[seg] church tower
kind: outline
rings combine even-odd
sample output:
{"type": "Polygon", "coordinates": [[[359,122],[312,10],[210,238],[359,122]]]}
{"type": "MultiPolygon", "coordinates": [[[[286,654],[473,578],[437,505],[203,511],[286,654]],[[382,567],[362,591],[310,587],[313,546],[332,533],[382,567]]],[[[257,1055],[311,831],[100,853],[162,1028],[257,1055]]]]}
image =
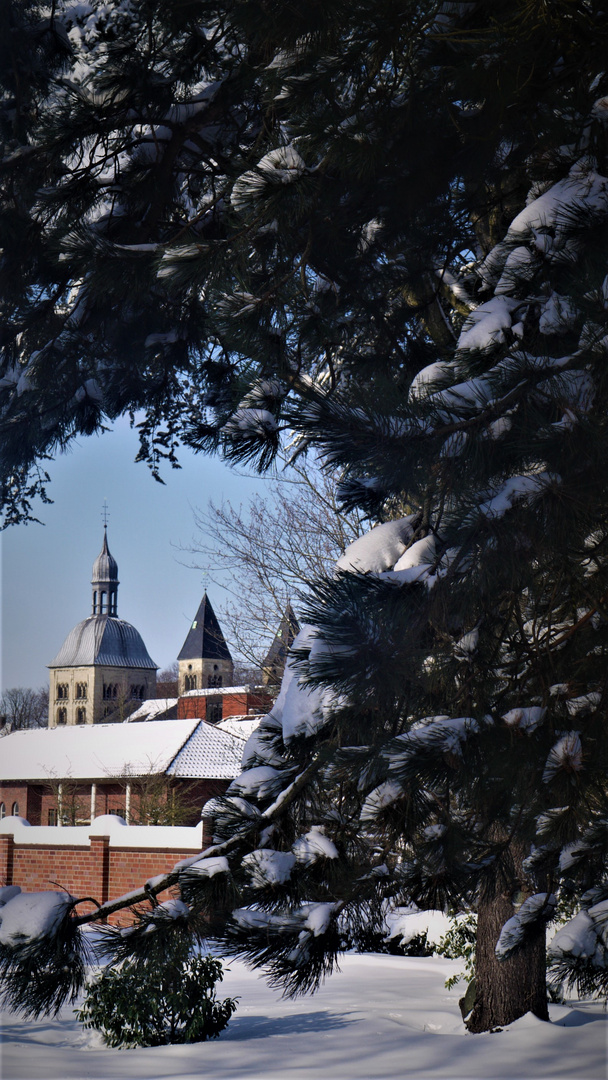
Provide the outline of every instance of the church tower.
{"type": "Polygon", "coordinates": [[[262,664],[262,681],[266,686],[279,687],[282,679],[289,650],[300,629],[298,621],[289,602],[282,618],[275,638],[262,664]]]}
{"type": "Polygon", "coordinates": [[[180,696],[191,690],[231,686],[234,668],[232,658],[208,596],[205,592],[196,614],[178,657],[179,673],[178,692],[180,696]]]}
{"type": "Polygon", "coordinates": [[[155,696],[156,668],[138,631],[130,624],[118,618],[118,565],[108,548],[107,529],[105,524],[102,550],[94,562],[92,576],[92,614],[70,631],[57,655],[50,665],[49,727],[68,725],[123,721],[140,701],[155,696]]]}

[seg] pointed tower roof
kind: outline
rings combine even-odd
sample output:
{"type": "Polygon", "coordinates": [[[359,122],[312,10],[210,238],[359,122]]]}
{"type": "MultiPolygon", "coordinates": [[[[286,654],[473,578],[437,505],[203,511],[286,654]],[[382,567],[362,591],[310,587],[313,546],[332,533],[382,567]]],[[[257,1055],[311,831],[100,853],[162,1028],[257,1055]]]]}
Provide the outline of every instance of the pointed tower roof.
{"type": "Polygon", "coordinates": [[[116,582],[118,585],[118,566],[116,561],[110,553],[107,541],[107,526],[104,525],[104,535],[102,549],[100,553],[93,564],[92,579],[92,584],[111,582],[116,582]]]}
{"type": "Polygon", "coordinates": [[[279,681],[283,671],[288,652],[300,628],[296,616],[289,602],[280,622],[279,628],[272,644],[262,664],[262,669],[266,683],[279,681]]]}
{"type": "Polygon", "coordinates": [[[232,663],[232,658],[206,591],[178,657],[178,661],[198,659],[221,660],[232,663]]]}

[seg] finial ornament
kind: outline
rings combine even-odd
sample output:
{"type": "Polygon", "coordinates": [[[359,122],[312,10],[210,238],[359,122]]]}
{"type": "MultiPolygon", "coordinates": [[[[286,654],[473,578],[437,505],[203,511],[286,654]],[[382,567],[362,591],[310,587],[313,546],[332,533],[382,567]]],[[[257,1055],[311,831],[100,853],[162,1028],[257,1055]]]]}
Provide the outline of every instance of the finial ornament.
{"type": "Polygon", "coordinates": [[[104,499],[102,510],[102,514],[101,515],[103,519],[104,529],[108,528],[107,527],[108,519],[110,515],[109,514],[107,500],[104,499]]]}

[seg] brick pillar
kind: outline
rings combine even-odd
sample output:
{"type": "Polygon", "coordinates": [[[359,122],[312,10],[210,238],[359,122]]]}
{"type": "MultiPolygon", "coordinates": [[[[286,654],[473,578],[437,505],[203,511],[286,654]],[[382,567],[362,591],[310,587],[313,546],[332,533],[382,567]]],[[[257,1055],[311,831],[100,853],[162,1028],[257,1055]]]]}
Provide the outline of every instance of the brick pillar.
{"type": "Polygon", "coordinates": [[[202,851],[213,844],[213,832],[211,827],[211,823],[207,820],[203,818],[202,839],[202,851]]]}
{"type": "Polygon", "coordinates": [[[0,837],[0,883],[4,885],[11,885],[13,882],[13,866],[14,834],[2,834],[0,837]]]}
{"type": "Polygon", "coordinates": [[[110,843],[109,836],[90,835],[90,862],[91,870],[90,874],[91,888],[91,894],[100,904],[105,902],[109,897],[109,869],[110,843]]]}

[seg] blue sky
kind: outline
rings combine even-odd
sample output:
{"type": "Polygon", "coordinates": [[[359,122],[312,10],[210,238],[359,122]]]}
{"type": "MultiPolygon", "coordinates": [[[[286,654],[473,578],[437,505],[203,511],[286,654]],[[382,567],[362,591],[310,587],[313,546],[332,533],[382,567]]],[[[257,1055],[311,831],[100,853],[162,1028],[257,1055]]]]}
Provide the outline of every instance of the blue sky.
{"type": "MultiPolygon", "coordinates": [[[[1,534],[1,611],[0,680],[3,689],[14,686],[47,686],[47,664],[54,658],[71,627],[90,614],[92,564],[101,547],[103,537],[102,506],[108,500],[108,542],[119,568],[118,615],[138,628],[154,661],[162,668],[176,658],[204,591],[203,572],[184,565],[194,558],[174,547],[191,544],[196,532],[191,509],[205,507],[209,499],[229,498],[235,505],[246,502],[264,489],[264,479],[245,476],[227,467],[218,459],[180,451],[181,470],[163,469],[164,487],[152,478],[146,465],[134,463],[139,441],[124,419],[109,433],[84,439],[50,465],[52,506],[40,506],[38,514],[45,525],[31,524],[14,527],[1,534]]],[[[221,589],[212,584],[208,591],[216,609],[222,602],[221,589]]]]}

